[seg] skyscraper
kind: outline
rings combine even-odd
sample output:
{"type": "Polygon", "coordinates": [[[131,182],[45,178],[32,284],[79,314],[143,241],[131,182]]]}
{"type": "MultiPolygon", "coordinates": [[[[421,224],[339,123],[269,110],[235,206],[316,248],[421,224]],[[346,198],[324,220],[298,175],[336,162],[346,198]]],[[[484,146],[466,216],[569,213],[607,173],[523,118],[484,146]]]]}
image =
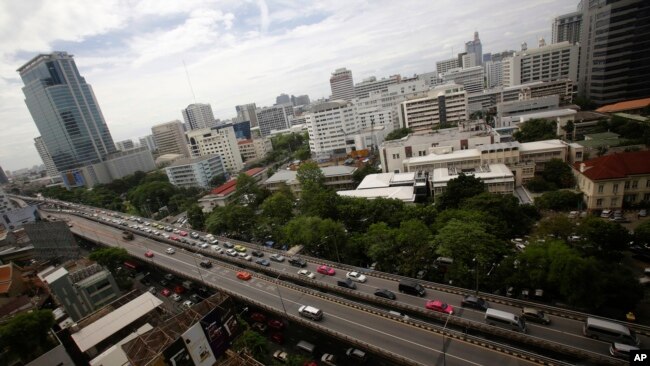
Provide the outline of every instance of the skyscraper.
{"type": "Polygon", "coordinates": [[[141,147],[147,147],[148,150],[153,152],[157,149],[153,135],[147,135],[139,138],[139,142],[141,147]]]}
{"type": "Polygon", "coordinates": [[[259,124],[257,119],[256,110],[257,108],[255,103],[251,103],[247,104],[241,105],[236,106],[236,109],[238,121],[250,121],[250,127],[257,127],[259,124]]]}
{"type": "Polygon", "coordinates": [[[580,60],[578,93],[599,105],[632,99],[638,99],[650,96],[650,42],[648,42],[650,18],[650,1],[638,0],[606,1],[592,1],[582,1],[582,30],[580,36],[580,60]]]}
{"type": "Polygon", "coordinates": [[[261,135],[264,137],[268,136],[273,130],[281,130],[288,129],[291,125],[290,120],[290,116],[294,116],[293,106],[290,104],[286,104],[282,105],[274,105],[276,106],[262,108],[257,110],[257,118],[261,135]]]}
{"type": "Polygon", "coordinates": [[[212,109],[210,104],[200,104],[191,104],[185,109],[181,111],[184,119],[186,131],[189,131],[197,129],[210,128],[215,126],[215,120],[212,109]]]}
{"type": "Polygon", "coordinates": [[[40,136],[34,139],[36,149],[42,160],[45,166],[47,173],[49,177],[58,177],[59,173],[55,166],[51,156],[48,152],[43,140],[40,136]]]}
{"type": "Polygon", "coordinates": [[[25,96],[25,102],[56,168],[60,173],[103,161],[105,156],[116,151],[114,143],[94,94],[92,88],[79,73],[72,55],[62,52],[54,52],[50,54],[41,54],[35,57],[17,70],[25,85],[22,90],[25,96]]]}
{"type": "Polygon", "coordinates": [[[292,103],[291,98],[289,95],[283,93],[276,97],[276,105],[292,103]]]}
{"type": "Polygon", "coordinates": [[[475,31],[474,35],[474,39],[472,41],[466,42],[465,46],[465,50],[468,55],[473,55],[474,59],[474,66],[478,66],[482,65],[483,56],[482,49],[481,40],[480,42],[478,31],[475,31]]]}
{"type": "Polygon", "coordinates": [[[331,100],[342,100],[351,101],[355,97],[353,77],[351,71],[344,68],[339,68],[333,72],[330,78],[331,92],[331,100]]]}
{"type": "Polygon", "coordinates": [[[2,168],[1,166],[0,169],[0,184],[5,184],[9,182],[8,177],[7,178],[6,174],[2,168]]]}
{"type": "Polygon", "coordinates": [[[573,44],[581,41],[580,40],[582,21],[582,13],[578,12],[574,12],[555,17],[552,27],[552,43],[559,43],[564,41],[568,41],[573,44]]]}
{"type": "Polygon", "coordinates": [[[178,120],[160,124],[159,124],[152,127],[152,133],[159,155],[170,154],[180,154],[190,158],[190,154],[182,123],[178,120]]]}

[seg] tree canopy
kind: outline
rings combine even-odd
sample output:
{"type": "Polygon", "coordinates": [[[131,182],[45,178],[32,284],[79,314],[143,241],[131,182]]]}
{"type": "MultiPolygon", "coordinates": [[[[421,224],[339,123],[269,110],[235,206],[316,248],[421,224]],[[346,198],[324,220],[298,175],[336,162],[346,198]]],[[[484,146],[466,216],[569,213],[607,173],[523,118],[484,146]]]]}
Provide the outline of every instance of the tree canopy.
{"type": "Polygon", "coordinates": [[[19,357],[25,364],[39,356],[51,348],[55,343],[49,340],[48,336],[51,328],[54,324],[55,320],[51,310],[43,309],[45,310],[35,310],[31,312],[17,315],[4,324],[0,326],[0,349],[8,348],[13,355],[19,357]]]}
{"type": "Polygon", "coordinates": [[[126,249],[113,247],[106,247],[97,249],[90,253],[89,258],[90,259],[97,262],[101,265],[106,267],[110,270],[113,271],[118,267],[122,265],[129,257],[129,255],[126,249]]]}
{"type": "Polygon", "coordinates": [[[400,139],[407,136],[409,134],[413,132],[412,129],[404,127],[405,128],[400,128],[392,131],[387,135],[386,136],[384,140],[387,141],[400,139]]]}
{"type": "Polygon", "coordinates": [[[461,172],[458,177],[449,181],[445,190],[439,197],[436,202],[436,203],[440,210],[452,208],[458,208],[460,204],[463,200],[480,194],[485,191],[485,185],[481,180],[471,175],[467,175],[461,172]]]}
{"type": "Polygon", "coordinates": [[[556,122],[543,119],[530,119],[522,124],[519,131],[517,131],[513,134],[513,138],[519,142],[529,142],[553,139],[557,138],[556,131],[556,122]]]}

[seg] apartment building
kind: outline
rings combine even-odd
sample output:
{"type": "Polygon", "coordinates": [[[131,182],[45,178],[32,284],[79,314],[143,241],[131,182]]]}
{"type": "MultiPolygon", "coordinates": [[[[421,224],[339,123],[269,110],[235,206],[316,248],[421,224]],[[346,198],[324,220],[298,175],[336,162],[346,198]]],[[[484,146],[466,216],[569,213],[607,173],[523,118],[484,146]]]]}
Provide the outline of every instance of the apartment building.
{"type": "Polygon", "coordinates": [[[152,126],[152,133],[157,150],[159,155],[170,154],[180,154],[186,157],[190,157],[190,152],[188,148],[187,143],[183,129],[183,125],[178,119],[170,122],[160,124],[152,126]]]}
{"type": "Polygon", "coordinates": [[[523,84],[535,81],[551,81],[565,79],[569,79],[576,83],[578,76],[578,61],[580,46],[576,44],[572,44],[568,42],[559,43],[547,45],[533,49],[528,49],[517,52],[510,58],[503,61],[503,85],[507,87],[523,84]]]}
{"type": "Polygon", "coordinates": [[[351,150],[354,145],[353,135],[359,130],[355,120],[355,112],[352,104],[341,100],[326,102],[314,105],[310,109],[306,114],[307,130],[308,130],[310,151],[318,156],[334,154],[343,154],[351,150]]]}
{"type": "Polygon", "coordinates": [[[221,175],[226,175],[226,171],[220,155],[208,155],[198,157],[182,159],[177,161],[164,169],[169,179],[169,182],[178,187],[187,188],[195,187],[206,188],[210,187],[210,181],[213,177],[221,175]]]}
{"type": "Polygon", "coordinates": [[[457,124],[468,120],[467,109],[467,95],[464,89],[461,85],[453,84],[445,84],[436,87],[428,92],[425,97],[417,98],[404,101],[400,105],[398,114],[401,126],[410,128],[416,133],[426,133],[443,126],[457,124]]]}
{"type": "Polygon", "coordinates": [[[272,144],[270,139],[247,139],[245,140],[240,140],[237,142],[239,151],[242,157],[243,161],[247,161],[261,159],[265,157],[268,152],[272,151],[272,144]]]}
{"type": "Polygon", "coordinates": [[[291,125],[290,119],[294,115],[293,106],[290,104],[283,104],[281,105],[277,105],[270,107],[266,107],[256,110],[256,116],[260,132],[263,137],[268,137],[271,133],[271,131],[278,130],[283,130],[289,128],[291,125]]]}
{"type": "Polygon", "coordinates": [[[376,77],[372,76],[363,80],[363,81],[354,85],[355,98],[364,98],[368,97],[370,93],[376,91],[383,92],[387,91],[389,85],[397,84],[401,81],[401,77],[398,73],[397,75],[392,75],[388,78],[383,78],[378,81],[376,77]]]}
{"type": "Polygon", "coordinates": [[[484,70],[482,66],[475,66],[473,67],[452,69],[439,75],[443,83],[453,83],[463,86],[467,93],[472,93],[481,92],[484,88],[484,70]]]}
{"type": "Polygon", "coordinates": [[[478,93],[471,93],[467,95],[468,103],[468,115],[478,111],[487,111],[496,108],[498,103],[557,95],[559,99],[558,104],[562,106],[571,104],[575,95],[574,81],[565,79],[547,82],[543,82],[539,81],[510,87],[498,87],[484,90],[478,93]]]}
{"type": "Polygon", "coordinates": [[[353,79],[352,72],[344,68],[339,68],[332,73],[330,78],[331,94],[331,101],[340,100],[351,101],[355,96],[355,92],[353,79]]]}
{"type": "Polygon", "coordinates": [[[194,130],[187,132],[187,138],[189,142],[192,157],[196,157],[212,155],[219,155],[227,172],[231,175],[235,175],[243,169],[243,161],[237,144],[237,140],[233,126],[229,125],[225,125],[214,128],[194,130]]]}

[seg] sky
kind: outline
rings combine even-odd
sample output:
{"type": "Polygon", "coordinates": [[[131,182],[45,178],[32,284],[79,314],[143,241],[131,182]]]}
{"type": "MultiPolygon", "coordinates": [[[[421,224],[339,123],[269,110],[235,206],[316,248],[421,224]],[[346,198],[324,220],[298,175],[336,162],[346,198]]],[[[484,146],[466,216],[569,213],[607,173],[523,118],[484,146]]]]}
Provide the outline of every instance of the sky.
{"type": "Polygon", "coordinates": [[[272,105],[281,93],[297,95],[308,94],[312,100],[330,96],[329,76],[337,68],[346,67],[352,71],[355,83],[373,75],[379,78],[397,74],[408,76],[435,70],[435,63],[464,50],[464,43],[473,39],[474,32],[479,31],[484,53],[519,49],[523,41],[533,49],[541,36],[550,44],[553,17],[576,10],[577,1],[555,0],[452,0],[350,0],[328,1],[250,0],[23,0],[0,2],[0,166],[7,171],[43,164],[32,142],[39,133],[24,102],[23,84],[16,70],[39,53],[65,51],[75,56],[77,67],[93,89],[115,142],[151,134],[151,125],[182,118],[181,109],[194,102],[211,104],[216,118],[227,119],[235,117],[235,105],[255,102],[258,107],[272,105]]]}

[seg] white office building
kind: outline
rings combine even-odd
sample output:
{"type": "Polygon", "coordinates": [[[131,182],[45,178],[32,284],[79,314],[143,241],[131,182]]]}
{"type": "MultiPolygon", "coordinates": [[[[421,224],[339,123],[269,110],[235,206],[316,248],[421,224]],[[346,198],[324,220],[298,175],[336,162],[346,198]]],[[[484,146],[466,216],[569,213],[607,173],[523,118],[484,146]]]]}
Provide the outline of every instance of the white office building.
{"type": "Polygon", "coordinates": [[[266,138],[258,138],[256,139],[246,139],[238,141],[238,148],[243,160],[246,161],[262,159],[272,150],[272,144],[270,139],[266,138]]]}
{"type": "Polygon", "coordinates": [[[209,182],[214,176],[223,175],[226,173],[221,157],[218,155],[203,156],[183,159],[175,162],[164,169],[169,179],[170,183],[178,187],[188,188],[193,187],[210,188],[209,182]]]}
{"type": "Polygon", "coordinates": [[[354,144],[354,140],[353,136],[359,129],[356,123],[354,107],[351,103],[340,100],[336,101],[320,103],[312,106],[306,116],[309,139],[310,151],[317,156],[325,156],[334,153],[339,154],[349,152],[354,144]]]}
{"type": "Polygon", "coordinates": [[[278,105],[257,109],[256,113],[258,125],[262,136],[266,137],[270,135],[273,130],[284,130],[291,127],[291,119],[294,115],[293,106],[290,104],[284,104],[282,105],[278,105]]]}
{"type": "Polygon", "coordinates": [[[256,127],[259,125],[258,122],[256,112],[257,114],[257,108],[255,103],[251,103],[247,104],[241,105],[236,106],[237,118],[238,122],[249,121],[251,127],[256,127]]]}
{"type": "Polygon", "coordinates": [[[490,89],[486,89],[481,92],[468,94],[468,115],[478,111],[485,111],[496,107],[498,103],[536,98],[554,95],[559,96],[559,106],[572,104],[574,93],[574,83],[570,80],[563,80],[544,82],[540,81],[508,87],[497,87],[490,89]]]}
{"type": "Polygon", "coordinates": [[[185,130],[187,131],[199,129],[215,127],[216,124],[213,112],[210,104],[202,104],[199,103],[195,104],[191,104],[186,108],[181,111],[184,120],[185,126],[185,130]]]}
{"type": "Polygon", "coordinates": [[[378,91],[382,92],[387,91],[389,85],[397,84],[401,81],[401,77],[398,73],[397,75],[393,75],[388,78],[383,78],[378,81],[376,77],[372,76],[363,80],[363,81],[354,85],[355,98],[364,98],[369,96],[370,92],[378,91]]]}
{"type": "Polygon", "coordinates": [[[339,68],[333,72],[330,78],[331,94],[331,100],[340,100],[351,101],[355,96],[355,92],[353,79],[352,72],[344,68],[339,68]]]}
{"type": "Polygon", "coordinates": [[[145,147],[149,150],[153,152],[156,151],[156,147],[155,142],[153,135],[145,135],[147,136],[140,137],[139,140],[139,144],[141,147],[145,147]]]}
{"type": "Polygon", "coordinates": [[[455,58],[452,58],[436,62],[436,70],[438,74],[446,73],[448,71],[452,69],[454,69],[462,67],[462,66],[459,61],[458,57],[453,57],[455,58]]]}
{"type": "Polygon", "coordinates": [[[129,150],[135,148],[135,144],[134,144],[133,140],[128,139],[128,140],[119,141],[115,142],[116,148],[116,149],[120,151],[124,151],[129,150]]]}
{"type": "Polygon", "coordinates": [[[484,72],[482,66],[475,66],[475,67],[451,69],[446,72],[441,74],[440,77],[443,83],[455,83],[463,86],[467,93],[473,93],[482,91],[484,88],[484,72]]]}
{"type": "Polygon", "coordinates": [[[485,87],[488,89],[490,88],[499,87],[503,85],[503,72],[502,61],[487,61],[483,63],[483,65],[486,83],[485,87]]]}
{"type": "Polygon", "coordinates": [[[400,104],[398,115],[400,120],[400,126],[406,127],[411,129],[416,133],[427,133],[442,126],[446,126],[460,123],[467,120],[467,95],[464,89],[461,85],[453,84],[443,84],[427,92],[426,96],[407,100],[400,104]]]}
{"type": "Polygon", "coordinates": [[[182,123],[178,120],[176,120],[169,122],[152,126],[152,132],[157,150],[159,155],[170,154],[180,154],[186,157],[190,157],[190,154],[184,132],[182,123]]]}
{"type": "Polygon", "coordinates": [[[44,164],[49,177],[58,177],[59,173],[50,154],[49,153],[41,137],[40,136],[34,139],[36,149],[44,164]]]}
{"type": "Polygon", "coordinates": [[[234,129],[231,124],[226,126],[209,129],[202,129],[187,132],[187,138],[189,142],[192,157],[219,155],[227,172],[231,175],[235,175],[243,169],[243,162],[240,154],[234,129]]]}
{"type": "Polygon", "coordinates": [[[511,57],[503,61],[503,86],[511,86],[523,84],[535,81],[551,81],[563,79],[569,79],[576,83],[578,72],[578,59],[580,46],[569,42],[562,42],[560,43],[547,45],[533,49],[528,49],[517,52],[511,57]]]}

